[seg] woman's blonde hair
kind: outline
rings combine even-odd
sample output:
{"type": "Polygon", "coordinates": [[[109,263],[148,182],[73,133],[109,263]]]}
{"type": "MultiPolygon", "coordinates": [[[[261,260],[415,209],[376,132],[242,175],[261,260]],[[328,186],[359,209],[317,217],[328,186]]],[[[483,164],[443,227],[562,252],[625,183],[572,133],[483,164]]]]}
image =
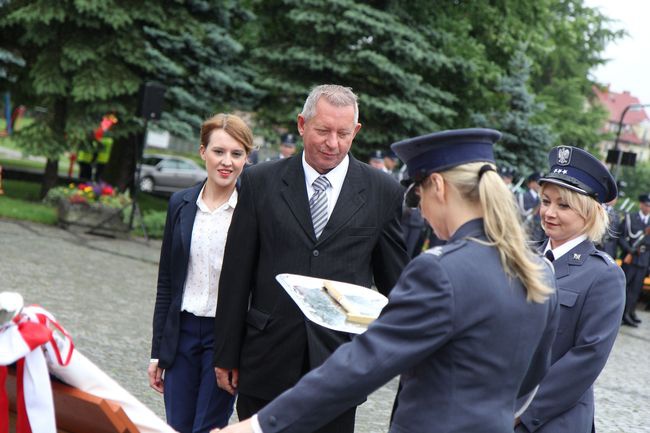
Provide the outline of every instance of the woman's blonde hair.
{"type": "Polygon", "coordinates": [[[222,129],[229,135],[243,146],[247,155],[252,151],[254,147],[252,131],[240,117],[236,115],[224,113],[219,113],[209,118],[202,123],[200,134],[200,145],[207,148],[212,132],[219,129],[222,129]]]}
{"type": "Polygon", "coordinates": [[[582,231],[592,242],[600,242],[607,231],[609,226],[609,217],[607,212],[603,206],[594,199],[588,196],[552,183],[542,183],[540,191],[540,195],[544,193],[545,189],[550,186],[555,185],[562,201],[584,219],[585,225],[582,231]]]}
{"type": "Polygon", "coordinates": [[[509,276],[518,278],[527,290],[527,300],[539,303],[543,303],[554,290],[544,282],[544,265],[542,261],[536,259],[533,252],[528,246],[528,240],[521,223],[513,195],[496,171],[494,165],[488,164],[492,169],[484,172],[479,176],[479,170],[487,163],[483,162],[475,162],[461,165],[440,173],[447,182],[457,189],[463,198],[474,203],[479,202],[483,210],[484,228],[491,245],[495,245],[499,253],[501,262],[505,271],[509,276]]]}

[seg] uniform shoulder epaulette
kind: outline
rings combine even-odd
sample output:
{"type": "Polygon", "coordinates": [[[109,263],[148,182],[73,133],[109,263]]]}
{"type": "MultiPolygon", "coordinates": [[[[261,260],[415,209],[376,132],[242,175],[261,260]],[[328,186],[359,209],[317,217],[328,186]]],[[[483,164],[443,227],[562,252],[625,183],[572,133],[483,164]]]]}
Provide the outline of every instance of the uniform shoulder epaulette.
{"type": "Polygon", "coordinates": [[[440,246],[436,246],[425,251],[424,253],[434,255],[432,256],[440,257],[451,252],[460,248],[468,242],[464,239],[459,241],[452,244],[448,244],[440,246]]]}
{"type": "Polygon", "coordinates": [[[595,251],[590,254],[596,256],[597,256],[604,260],[607,264],[618,265],[616,262],[610,255],[603,251],[596,249],[595,251]]]}

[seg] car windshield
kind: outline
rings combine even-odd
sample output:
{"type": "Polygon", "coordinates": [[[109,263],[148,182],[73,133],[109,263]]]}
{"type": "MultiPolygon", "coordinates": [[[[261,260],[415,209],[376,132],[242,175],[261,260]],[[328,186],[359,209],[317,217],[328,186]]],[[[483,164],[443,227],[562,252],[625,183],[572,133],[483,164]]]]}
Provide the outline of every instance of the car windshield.
{"type": "Polygon", "coordinates": [[[155,166],[156,165],[163,159],[159,157],[150,156],[146,156],[142,158],[142,164],[147,165],[155,166]]]}

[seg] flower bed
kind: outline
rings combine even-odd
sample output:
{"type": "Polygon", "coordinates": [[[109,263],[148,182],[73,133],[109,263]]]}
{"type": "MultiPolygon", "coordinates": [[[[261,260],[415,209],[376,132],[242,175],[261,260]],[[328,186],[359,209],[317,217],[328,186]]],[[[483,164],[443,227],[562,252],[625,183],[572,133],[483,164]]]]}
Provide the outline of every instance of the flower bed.
{"type": "Polygon", "coordinates": [[[78,230],[102,235],[115,236],[126,236],[129,231],[128,225],[124,220],[124,209],[128,208],[131,202],[127,194],[119,193],[109,185],[104,183],[90,184],[81,183],[77,185],[71,184],[66,187],[58,187],[51,189],[46,197],[46,201],[57,206],[59,225],[69,230],[78,230]]]}

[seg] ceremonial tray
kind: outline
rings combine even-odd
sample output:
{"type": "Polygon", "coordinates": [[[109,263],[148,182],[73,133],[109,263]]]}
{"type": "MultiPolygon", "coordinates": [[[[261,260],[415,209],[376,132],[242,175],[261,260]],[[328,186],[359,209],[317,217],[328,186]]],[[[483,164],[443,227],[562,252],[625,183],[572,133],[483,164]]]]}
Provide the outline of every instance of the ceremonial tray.
{"type": "Polygon", "coordinates": [[[358,313],[354,315],[346,311],[341,304],[335,300],[333,296],[326,291],[325,282],[336,287],[338,294],[346,298],[344,304],[352,304],[364,313],[361,321],[370,323],[369,317],[377,317],[388,301],[386,297],[376,291],[360,286],[347,283],[293,274],[284,273],[276,276],[277,280],[309,320],[317,324],[333,330],[357,334],[363,333],[367,328],[369,323],[359,323],[358,313]]]}

